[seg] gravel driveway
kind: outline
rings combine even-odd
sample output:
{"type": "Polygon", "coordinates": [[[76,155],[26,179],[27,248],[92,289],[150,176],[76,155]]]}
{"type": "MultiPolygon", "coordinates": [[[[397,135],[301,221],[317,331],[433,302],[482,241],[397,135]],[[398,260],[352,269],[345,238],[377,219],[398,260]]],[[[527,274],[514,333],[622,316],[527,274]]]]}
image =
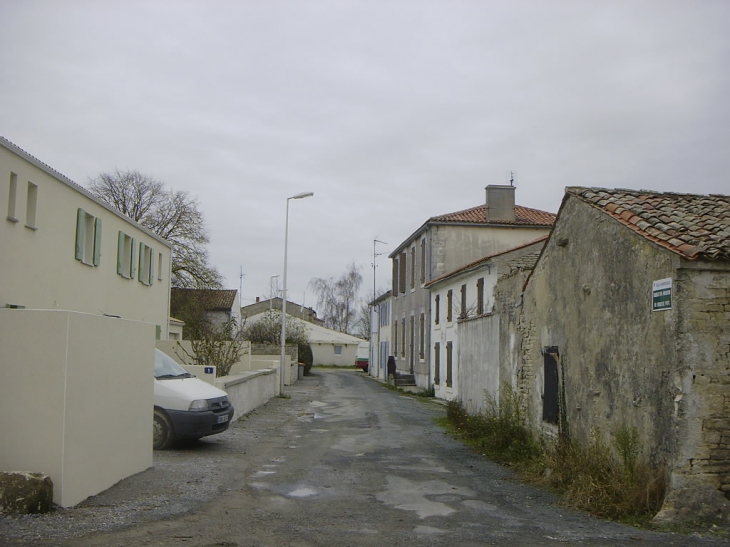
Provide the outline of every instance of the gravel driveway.
{"type": "Polygon", "coordinates": [[[286,390],[290,398],[277,398],[231,426],[226,433],[155,454],[153,467],[118,484],[72,509],[60,509],[49,515],[0,518],[0,545],[81,546],[127,545],[260,547],[277,545],[308,546],[373,545],[468,546],[485,545],[583,545],[702,546],[729,545],[724,539],[648,532],[592,518],[557,506],[554,496],[516,481],[509,471],[474,454],[435,425],[433,419],[444,414],[444,407],[429,400],[404,396],[386,389],[357,371],[320,370],[286,390]]]}

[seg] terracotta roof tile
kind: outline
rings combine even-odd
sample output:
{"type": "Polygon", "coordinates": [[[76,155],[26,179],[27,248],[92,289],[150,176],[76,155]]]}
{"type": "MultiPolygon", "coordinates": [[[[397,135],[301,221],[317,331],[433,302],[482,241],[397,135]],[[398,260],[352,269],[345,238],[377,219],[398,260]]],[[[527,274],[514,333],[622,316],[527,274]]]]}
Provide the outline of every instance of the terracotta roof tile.
{"type": "Polygon", "coordinates": [[[689,259],[730,260],[730,196],[722,195],[704,195],[654,192],[619,189],[568,187],[566,192],[602,211],[649,240],[689,259]]]}
{"type": "Polygon", "coordinates": [[[515,205],[515,221],[504,221],[486,222],[486,205],[479,205],[479,206],[430,218],[428,222],[447,222],[473,224],[521,225],[544,226],[553,226],[556,215],[552,213],[515,205]]]}
{"type": "Polygon", "coordinates": [[[234,305],[237,290],[196,289],[171,288],[171,308],[178,308],[180,304],[194,300],[202,301],[206,311],[231,311],[234,305]]]}

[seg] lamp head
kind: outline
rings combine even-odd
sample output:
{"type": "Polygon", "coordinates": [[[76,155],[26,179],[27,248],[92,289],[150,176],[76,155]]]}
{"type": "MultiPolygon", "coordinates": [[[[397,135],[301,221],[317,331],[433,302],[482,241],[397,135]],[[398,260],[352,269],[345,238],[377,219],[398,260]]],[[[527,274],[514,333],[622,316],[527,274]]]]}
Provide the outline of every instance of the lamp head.
{"type": "Polygon", "coordinates": [[[315,194],[312,192],[303,192],[295,195],[289,198],[290,199],[301,199],[313,196],[315,194]]]}

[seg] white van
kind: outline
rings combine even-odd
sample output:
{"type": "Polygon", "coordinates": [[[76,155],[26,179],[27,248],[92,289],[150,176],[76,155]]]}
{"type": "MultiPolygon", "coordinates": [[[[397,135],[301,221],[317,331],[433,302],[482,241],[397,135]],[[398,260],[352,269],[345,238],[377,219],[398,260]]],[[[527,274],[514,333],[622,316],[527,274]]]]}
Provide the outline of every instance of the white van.
{"type": "Polygon", "coordinates": [[[223,432],[227,429],[234,412],[226,392],[198,379],[184,370],[177,362],[157,348],[155,354],[154,379],[154,404],[153,445],[154,449],[163,449],[169,446],[172,441],[178,439],[195,439],[223,432]]]}

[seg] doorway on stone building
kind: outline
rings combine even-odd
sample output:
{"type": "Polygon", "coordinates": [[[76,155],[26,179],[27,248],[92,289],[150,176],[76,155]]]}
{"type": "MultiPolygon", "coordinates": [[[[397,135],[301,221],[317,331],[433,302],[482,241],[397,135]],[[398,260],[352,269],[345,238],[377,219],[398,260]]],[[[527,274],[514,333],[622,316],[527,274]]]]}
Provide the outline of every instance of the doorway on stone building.
{"type": "Polygon", "coordinates": [[[553,424],[558,425],[559,421],[559,376],[558,369],[559,351],[557,346],[545,347],[543,351],[544,368],[543,373],[544,378],[543,395],[543,421],[553,424]]]}

